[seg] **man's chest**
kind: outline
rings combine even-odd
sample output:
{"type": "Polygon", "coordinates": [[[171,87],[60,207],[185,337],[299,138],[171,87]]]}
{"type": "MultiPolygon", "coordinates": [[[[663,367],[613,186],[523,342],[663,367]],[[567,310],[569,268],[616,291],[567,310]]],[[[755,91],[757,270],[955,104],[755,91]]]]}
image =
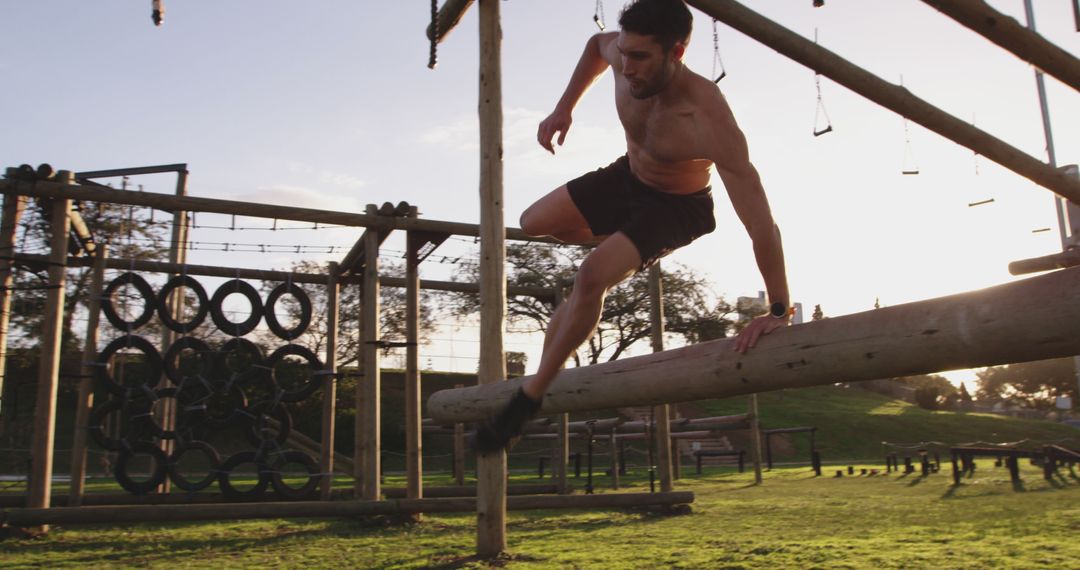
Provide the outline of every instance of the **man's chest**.
{"type": "Polygon", "coordinates": [[[630,95],[628,91],[616,90],[616,106],[620,120],[625,130],[628,141],[645,151],[657,160],[667,162],[677,162],[707,158],[701,140],[697,114],[691,108],[666,108],[651,100],[639,100],[630,95]]]}

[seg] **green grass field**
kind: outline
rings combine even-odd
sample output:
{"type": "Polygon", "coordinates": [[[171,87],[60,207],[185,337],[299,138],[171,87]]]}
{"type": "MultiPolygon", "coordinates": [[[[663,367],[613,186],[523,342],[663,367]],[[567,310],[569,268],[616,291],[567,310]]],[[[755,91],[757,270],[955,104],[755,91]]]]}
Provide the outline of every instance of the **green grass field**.
{"type": "MultiPolygon", "coordinates": [[[[1080,477],[1064,469],[1054,481],[1044,481],[1040,468],[1022,465],[1023,485],[1014,489],[1006,470],[982,460],[975,475],[954,488],[948,467],[933,475],[832,476],[847,465],[827,466],[822,477],[816,477],[806,468],[782,468],[767,472],[763,486],[753,485],[753,475],[716,467],[697,477],[686,470],[675,488],[697,493],[691,514],[671,516],[630,510],[511,512],[508,527],[509,552],[499,560],[475,560],[474,515],[429,515],[418,524],[381,520],[274,520],[108,526],[54,527],[47,537],[32,540],[12,538],[0,541],[0,568],[101,568],[132,567],[169,568],[545,568],[945,568],[1076,568],[1080,559],[1080,477]]],[[[632,491],[648,490],[641,472],[624,479],[632,491]]],[[[598,492],[607,492],[607,479],[597,478],[598,492]]],[[[389,477],[386,485],[401,485],[401,481],[389,477]]],[[[880,463],[854,466],[881,469],[880,463]]]]}

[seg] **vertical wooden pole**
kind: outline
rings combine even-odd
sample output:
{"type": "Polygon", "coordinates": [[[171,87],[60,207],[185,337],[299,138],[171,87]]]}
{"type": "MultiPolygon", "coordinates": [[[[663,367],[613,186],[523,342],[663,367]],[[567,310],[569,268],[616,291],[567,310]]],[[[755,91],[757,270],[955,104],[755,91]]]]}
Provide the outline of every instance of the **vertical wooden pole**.
{"type": "MultiPolygon", "coordinates": [[[[466,452],[465,437],[465,425],[462,423],[454,423],[453,450],[453,476],[456,485],[463,486],[465,478],[465,456],[466,452]]],[[[462,388],[465,384],[457,384],[454,388],[462,388]]]]}
{"type": "Polygon", "coordinates": [[[6,356],[12,298],[13,274],[13,263],[11,259],[15,253],[15,234],[26,205],[27,200],[26,196],[7,194],[4,199],[2,213],[0,217],[0,258],[0,293],[0,434],[4,434],[11,419],[11,412],[4,409],[8,407],[3,399],[3,391],[6,372],[6,356]]]}
{"type": "Polygon", "coordinates": [[[617,427],[613,427],[609,437],[609,441],[611,464],[612,489],[618,490],[620,485],[619,472],[619,453],[617,437],[617,427]]]}
{"type": "MultiPolygon", "coordinates": [[[[422,457],[421,377],[420,379],[418,344],[419,340],[419,318],[420,288],[418,268],[418,252],[422,242],[410,232],[407,237],[406,270],[406,332],[405,409],[406,433],[406,497],[412,499],[423,497],[422,480],[423,467],[422,457]]],[[[420,518],[419,512],[412,518],[416,521],[420,518]]]]}
{"type": "MultiPolygon", "coordinates": [[[[671,454],[672,441],[670,427],[670,407],[666,404],[655,406],[655,438],[657,453],[656,463],[658,467],[661,492],[671,492],[673,488],[672,463],[671,454]]],[[[664,350],[663,345],[664,321],[663,304],[662,272],[659,261],[650,266],[648,275],[650,299],[652,331],[651,336],[652,348],[654,352],[660,352],[664,350]]]]}
{"type": "Polygon", "coordinates": [[[366,421],[365,387],[366,353],[363,347],[363,343],[366,337],[363,313],[363,307],[366,301],[361,297],[361,313],[358,325],[357,336],[361,346],[356,365],[359,372],[355,377],[354,398],[355,403],[354,416],[353,483],[354,498],[363,498],[363,482],[365,477],[367,456],[365,443],[366,421]]]}
{"type": "MultiPolygon", "coordinates": [[[[49,260],[47,297],[43,325],[33,436],[31,449],[32,463],[27,508],[46,508],[50,505],[53,462],[53,448],[55,437],[55,418],[61,348],[62,323],[66,277],[66,263],[68,244],[70,199],[53,199],[51,206],[51,249],[49,260]]],[[[61,170],[56,177],[57,182],[70,185],[74,183],[73,173],[61,170]]],[[[47,533],[48,525],[43,525],[40,530],[47,533]]]]}
{"type": "Polygon", "coordinates": [[[761,443],[762,439],[757,394],[751,394],[749,400],[749,407],[751,438],[751,454],[754,466],[755,480],[755,484],[761,484],[763,480],[762,474],[761,443]]]}
{"type": "MultiPolygon", "coordinates": [[[[481,351],[479,371],[479,384],[487,384],[506,380],[503,339],[505,326],[506,285],[505,268],[505,231],[503,203],[501,48],[500,0],[479,0],[480,67],[479,79],[480,167],[480,249],[481,351]]],[[[482,557],[494,557],[506,549],[506,488],[507,466],[506,453],[500,452],[478,456],[477,537],[477,554],[482,557]]]]}
{"type": "MultiPolygon", "coordinates": [[[[186,260],[188,232],[187,223],[187,213],[183,211],[174,211],[172,227],[169,259],[171,264],[185,264],[186,260]]],[[[177,418],[177,402],[175,398],[162,399],[163,408],[157,411],[160,416],[161,425],[166,429],[171,430],[175,429],[177,418]]],[[[172,317],[179,320],[183,314],[186,300],[181,289],[176,289],[168,305],[172,317]]],[[[188,172],[185,168],[177,173],[177,184],[175,192],[178,198],[186,195],[188,172]]],[[[162,335],[161,351],[163,355],[179,336],[173,330],[165,329],[162,335]]],[[[166,456],[170,456],[174,448],[174,441],[162,439],[159,444],[166,456]]],[[[169,493],[172,483],[167,477],[158,488],[159,493],[169,493]]],[[[159,389],[169,387],[170,381],[163,375],[158,384],[159,389]]]]}
{"type": "Polygon", "coordinates": [[[364,442],[365,460],[362,498],[366,500],[379,500],[381,493],[381,391],[379,342],[381,338],[379,323],[380,307],[379,263],[379,239],[378,232],[369,229],[365,234],[365,264],[363,274],[364,295],[363,299],[364,343],[363,347],[364,359],[364,398],[365,422],[364,442]]]}
{"type": "MultiPolygon", "coordinates": [[[[569,414],[563,413],[556,416],[558,437],[556,453],[557,457],[553,458],[553,469],[556,478],[557,490],[558,494],[566,494],[570,492],[568,480],[568,469],[570,453],[569,414]]],[[[555,289],[555,299],[554,308],[561,306],[565,299],[566,288],[560,286],[555,289]]]]}
{"type": "Polygon", "coordinates": [[[82,359],[81,374],[77,398],[71,462],[71,480],[68,506],[81,506],[83,497],[87,463],[87,427],[89,414],[93,404],[94,370],[90,363],[96,362],[100,314],[100,303],[104,285],[105,262],[108,255],[108,244],[97,244],[91,277],[88,306],[88,319],[82,359]]]}
{"type": "Polygon", "coordinates": [[[320,474],[320,499],[330,501],[333,483],[335,436],[336,420],[337,350],[339,326],[339,267],[337,262],[330,262],[328,266],[327,295],[327,331],[326,350],[323,383],[323,404],[322,408],[320,474]]]}

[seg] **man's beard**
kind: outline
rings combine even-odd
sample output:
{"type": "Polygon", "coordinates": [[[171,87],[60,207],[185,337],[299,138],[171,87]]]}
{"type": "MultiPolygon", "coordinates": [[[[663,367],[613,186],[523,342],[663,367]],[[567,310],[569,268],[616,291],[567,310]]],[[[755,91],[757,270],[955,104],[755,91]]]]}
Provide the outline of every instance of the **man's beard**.
{"type": "Polygon", "coordinates": [[[653,80],[647,83],[643,83],[639,89],[635,90],[631,83],[630,92],[633,97],[637,99],[647,99],[663,91],[670,83],[674,75],[671,69],[671,64],[665,59],[663,65],[653,77],[653,80]]]}

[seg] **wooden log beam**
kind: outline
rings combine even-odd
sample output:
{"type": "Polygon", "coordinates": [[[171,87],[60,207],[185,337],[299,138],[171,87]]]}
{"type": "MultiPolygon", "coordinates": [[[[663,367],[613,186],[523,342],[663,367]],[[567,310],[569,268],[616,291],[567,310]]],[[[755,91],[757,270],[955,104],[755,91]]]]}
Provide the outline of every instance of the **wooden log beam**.
{"type": "Polygon", "coordinates": [[[1013,275],[1021,275],[1070,267],[1080,265],[1080,249],[1070,249],[1057,253],[1038,257],[1019,260],[1009,263],[1008,268],[1009,273],[1013,275]]]}
{"type": "MultiPolygon", "coordinates": [[[[33,197],[62,198],[147,207],[168,211],[200,212],[346,226],[372,228],[382,230],[416,230],[474,237],[480,237],[480,225],[424,219],[343,212],[337,211],[258,203],[147,192],[136,192],[96,186],[40,181],[31,182],[7,179],[1,179],[0,193],[7,195],[15,194],[33,197]]],[[[506,239],[534,242],[559,243],[551,237],[530,237],[518,228],[506,228],[506,239]]]]}
{"type": "Polygon", "coordinates": [[[799,63],[829,78],[859,94],[993,161],[1074,202],[1080,203],[1080,181],[989,134],[951,115],[916,96],[902,86],[889,83],[844,59],[818,44],[806,39],[732,0],[686,0],[689,4],[799,63]]]}
{"type": "Polygon", "coordinates": [[[457,26],[467,9],[470,7],[474,0],[446,0],[443,6],[438,10],[436,21],[436,25],[429,24],[426,30],[426,36],[430,41],[436,34],[436,27],[438,32],[435,38],[437,42],[441,43],[450,32],[457,26]]]}
{"type": "Polygon", "coordinates": [[[922,0],[927,4],[966,27],[972,30],[1076,90],[1080,90],[1080,60],[1034,31],[1027,28],[1011,17],[996,10],[981,0],[922,0]]]}
{"type": "MultiPolygon", "coordinates": [[[[0,511],[0,523],[15,527],[27,527],[52,524],[67,525],[107,523],[111,525],[153,522],[297,518],[343,518],[361,516],[476,511],[476,498],[424,498],[372,501],[320,501],[163,505],[86,506],[75,508],[11,508],[0,511]]],[[[693,492],[673,492],[669,493],[620,493],[616,494],[513,496],[507,498],[507,508],[514,510],[527,510],[565,508],[590,509],[689,504],[695,500],[693,492]]]]}
{"type": "MultiPolygon", "coordinates": [[[[986,289],[796,325],[761,338],[757,347],[743,355],[733,350],[734,339],[723,339],[561,372],[545,396],[541,415],[584,410],[607,409],[717,398],[789,388],[798,388],[1030,361],[1080,354],[1080,268],[1071,268],[986,289]]],[[[439,422],[473,421],[485,416],[508,399],[527,376],[502,383],[436,392],[428,401],[428,413],[439,422]]]]}

